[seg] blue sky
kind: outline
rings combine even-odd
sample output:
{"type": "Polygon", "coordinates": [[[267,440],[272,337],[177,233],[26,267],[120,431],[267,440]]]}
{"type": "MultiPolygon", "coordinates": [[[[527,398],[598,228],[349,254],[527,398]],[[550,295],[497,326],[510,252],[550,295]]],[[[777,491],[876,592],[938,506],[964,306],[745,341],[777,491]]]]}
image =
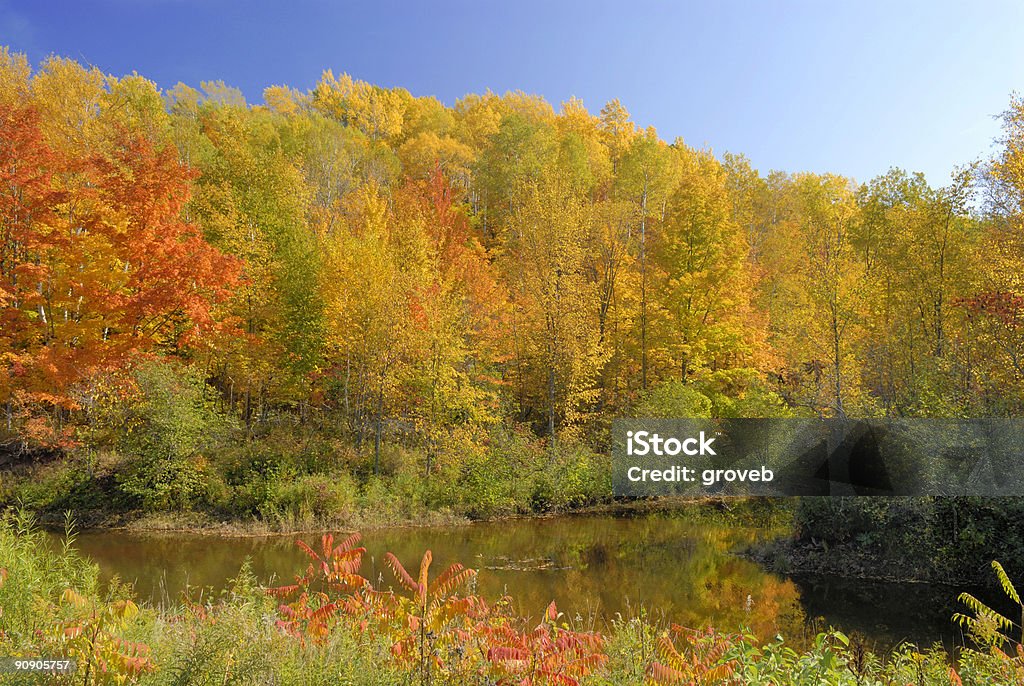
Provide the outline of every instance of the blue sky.
{"type": "Polygon", "coordinates": [[[281,83],[308,90],[326,67],[384,86],[403,86],[417,95],[434,95],[449,104],[468,92],[519,90],[540,94],[556,104],[578,95],[594,113],[609,99],[619,97],[640,125],[652,125],[669,141],[680,135],[691,145],[745,153],[759,169],[833,171],[865,180],[894,165],[926,173],[935,186],[945,183],[953,166],[989,153],[999,125],[992,117],[1006,108],[1011,92],[1024,89],[1024,2],[817,2],[729,1],[539,2],[535,0],[384,2],[193,0],[0,0],[0,43],[27,54],[35,64],[50,53],[69,56],[117,75],[138,71],[162,87],[218,79],[241,88],[251,102],[260,102],[263,87],[281,83]]]}

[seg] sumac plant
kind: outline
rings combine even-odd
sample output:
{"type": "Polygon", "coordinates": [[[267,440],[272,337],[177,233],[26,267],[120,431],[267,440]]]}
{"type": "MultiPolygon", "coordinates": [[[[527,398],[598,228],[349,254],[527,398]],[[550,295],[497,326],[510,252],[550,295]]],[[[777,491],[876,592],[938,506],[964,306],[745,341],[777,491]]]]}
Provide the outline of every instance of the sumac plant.
{"type": "Polygon", "coordinates": [[[581,679],[607,664],[603,637],[598,633],[574,631],[558,621],[561,616],[552,602],[540,624],[532,628],[510,611],[506,598],[492,604],[471,591],[477,572],[455,562],[431,580],[432,552],[425,551],[416,577],[390,552],[383,559],[396,580],[395,589],[376,589],[359,571],[365,549],[358,546],[358,533],[335,545],[332,535],[324,535],[318,550],[300,541],[296,544],[311,559],[303,573],[295,576],[295,583],[267,589],[269,594],[281,599],[277,626],[306,645],[323,643],[335,630],[352,630],[385,638],[390,644],[392,658],[422,684],[480,681],[496,685],[545,686],[577,686],[581,679]]]}
{"type": "Polygon", "coordinates": [[[387,595],[386,616],[390,618],[389,624],[392,652],[397,658],[412,665],[425,683],[430,683],[434,672],[462,672],[468,668],[466,646],[472,641],[474,624],[487,619],[491,611],[490,605],[473,594],[460,595],[477,573],[457,563],[451,565],[432,581],[428,577],[433,554],[428,549],[421,560],[418,576],[414,579],[398,559],[390,552],[385,555],[385,563],[393,573],[403,593],[387,595]]]}
{"type": "Polygon", "coordinates": [[[154,670],[155,666],[150,656],[150,648],[145,644],[126,640],[119,635],[139,613],[138,607],[131,600],[119,600],[108,604],[100,603],[84,596],[71,589],[66,589],[61,597],[58,612],[64,617],[51,628],[53,642],[57,650],[77,661],[83,684],[122,684],[140,675],[154,670]]]}
{"type": "Polygon", "coordinates": [[[652,663],[648,670],[648,678],[655,684],[675,684],[700,685],[721,683],[732,676],[737,666],[735,660],[724,659],[727,652],[740,641],[742,637],[722,634],[711,628],[696,630],[673,624],[671,628],[659,638],[658,649],[659,660],[652,663]]]}
{"type": "Polygon", "coordinates": [[[335,545],[333,535],[325,534],[321,539],[321,548],[319,552],[300,540],[297,545],[311,560],[303,574],[296,575],[294,584],[270,588],[267,593],[290,602],[280,604],[278,609],[281,616],[276,623],[285,632],[298,638],[304,643],[308,640],[321,643],[330,634],[331,626],[344,603],[350,600],[354,591],[369,587],[369,582],[358,574],[365,548],[357,546],[360,536],[357,532],[335,545]]]}
{"type": "Polygon", "coordinates": [[[532,686],[536,684],[551,684],[574,686],[584,677],[606,664],[608,659],[604,651],[604,637],[598,633],[573,631],[556,623],[561,616],[553,600],[546,610],[543,622],[530,631],[517,631],[509,622],[483,627],[488,642],[487,657],[494,674],[504,677],[503,682],[532,686]]]}

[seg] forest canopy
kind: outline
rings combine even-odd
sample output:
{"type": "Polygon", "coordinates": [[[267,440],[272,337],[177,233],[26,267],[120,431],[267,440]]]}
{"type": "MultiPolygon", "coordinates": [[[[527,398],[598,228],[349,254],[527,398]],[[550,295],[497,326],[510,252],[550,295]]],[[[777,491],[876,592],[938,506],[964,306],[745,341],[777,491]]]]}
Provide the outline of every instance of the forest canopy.
{"type": "Polygon", "coordinates": [[[3,443],[10,455],[102,445],[187,459],[188,436],[222,430],[254,434],[277,422],[324,426],[379,457],[381,440],[416,446],[434,460],[450,447],[485,443],[496,428],[516,426],[541,440],[602,446],[614,416],[1006,416],[1024,411],[1024,101],[1011,98],[996,155],[966,164],[937,188],[919,174],[897,169],[862,183],[833,174],[758,172],[745,157],[662,140],[615,99],[593,114],[576,98],[557,107],[525,93],[467,95],[452,106],[326,71],[311,92],[272,86],[257,105],[219,80],[162,91],[141,75],[114,77],[66,58],[50,57],[33,70],[24,56],[1,49],[0,64],[0,393],[3,443]]]}

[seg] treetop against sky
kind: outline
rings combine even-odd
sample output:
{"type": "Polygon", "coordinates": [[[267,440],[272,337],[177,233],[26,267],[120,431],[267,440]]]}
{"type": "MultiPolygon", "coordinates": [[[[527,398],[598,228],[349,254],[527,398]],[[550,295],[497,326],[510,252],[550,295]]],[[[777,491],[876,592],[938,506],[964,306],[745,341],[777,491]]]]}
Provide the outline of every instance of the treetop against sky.
{"type": "Polygon", "coordinates": [[[834,171],[865,181],[893,165],[925,173],[934,184],[945,184],[952,168],[985,153],[999,130],[997,120],[1024,67],[1024,47],[1015,35],[1024,17],[1024,5],[1013,2],[865,2],[840,4],[807,2],[545,2],[487,3],[447,0],[435,3],[341,3],[316,0],[246,3],[188,0],[101,0],[94,2],[0,0],[0,42],[38,62],[51,54],[64,55],[117,75],[138,71],[164,88],[219,79],[242,90],[250,102],[260,102],[265,87],[281,83],[307,91],[327,68],[385,87],[405,87],[415,95],[433,95],[450,105],[469,92],[518,90],[539,94],[556,104],[576,95],[595,113],[605,102],[619,97],[641,126],[654,125],[665,140],[683,137],[690,145],[745,153],[759,169],[834,171]]]}

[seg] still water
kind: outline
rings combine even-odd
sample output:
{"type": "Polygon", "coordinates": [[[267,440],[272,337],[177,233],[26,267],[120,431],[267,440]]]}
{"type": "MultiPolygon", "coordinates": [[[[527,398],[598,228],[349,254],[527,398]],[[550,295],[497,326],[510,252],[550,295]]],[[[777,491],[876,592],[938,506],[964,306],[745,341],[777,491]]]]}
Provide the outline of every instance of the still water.
{"type": "MultiPolygon", "coordinates": [[[[819,577],[790,579],[772,573],[733,553],[757,540],[779,534],[768,529],[688,520],[683,513],[660,512],[633,516],[585,516],[488,522],[444,527],[379,529],[366,533],[363,575],[388,584],[393,578],[381,562],[384,552],[393,552],[414,574],[425,549],[432,549],[435,574],[454,561],[480,570],[477,591],[492,599],[508,593],[523,614],[538,617],[552,599],[565,614],[601,628],[611,618],[636,615],[642,607],[652,619],[731,630],[746,626],[765,639],[779,632],[797,642],[827,625],[858,634],[880,650],[906,639],[927,645],[939,640],[950,646],[958,635],[949,619],[955,608],[956,589],[935,586],[882,584],[819,577]]],[[[80,533],[76,547],[98,564],[105,581],[115,576],[134,585],[137,597],[155,604],[175,604],[186,590],[193,599],[225,587],[247,557],[256,576],[265,583],[289,583],[307,562],[292,537],[228,537],[185,533],[151,534],[105,531],[80,533]]]]}

